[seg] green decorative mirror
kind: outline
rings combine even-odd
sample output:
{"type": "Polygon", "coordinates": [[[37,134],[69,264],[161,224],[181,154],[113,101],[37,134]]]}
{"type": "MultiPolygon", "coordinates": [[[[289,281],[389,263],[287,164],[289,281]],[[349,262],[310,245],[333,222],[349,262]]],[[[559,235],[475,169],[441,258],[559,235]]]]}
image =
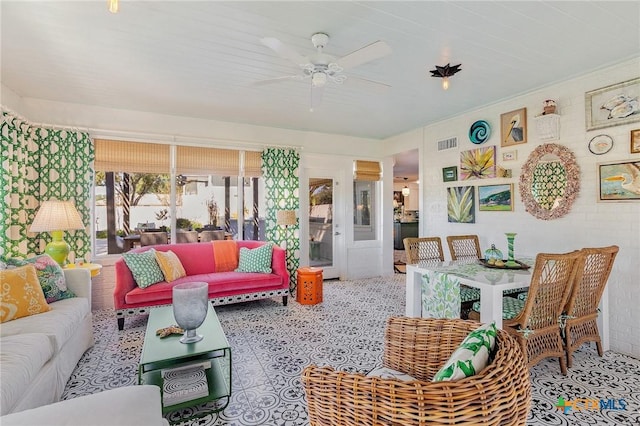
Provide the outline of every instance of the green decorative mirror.
{"type": "Polygon", "coordinates": [[[522,168],[519,185],[520,192],[527,212],[540,219],[547,220],[556,219],[562,217],[568,213],[580,189],[579,174],[579,168],[576,162],[574,154],[567,148],[558,144],[545,144],[537,147],[529,156],[522,168]]]}

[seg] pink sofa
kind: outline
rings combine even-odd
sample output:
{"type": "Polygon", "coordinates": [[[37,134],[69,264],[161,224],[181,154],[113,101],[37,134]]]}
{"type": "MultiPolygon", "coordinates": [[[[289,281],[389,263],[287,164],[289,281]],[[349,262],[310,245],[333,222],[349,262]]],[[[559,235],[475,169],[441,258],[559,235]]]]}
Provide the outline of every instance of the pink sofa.
{"type": "MultiPolygon", "coordinates": [[[[143,252],[152,247],[159,251],[171,250],[179,257],[187,276],[168,283],[163,281],[143,289],[138,287],[130,270],[122,257],[115,262],[116,281],[114,291],[114,301],[119,329],[123,330],[125,317],[134,315],[147,314],[150,307],[172,304],[172,289],[175,284],[194,281],[203,281],[209,283],[209,297],[214,306],[273,297],[282,296],[283,305],[287,305],[289,290],[289,275],[286,265],[285,250],[274,245],[272,257],[272,273],[216,272],[212,242],[169,244],[141,247],[130,252],[143,252]]],[[[243,247],[251,249],[264,245],[262,241],[237,241],[238,250],[243,247]]]]}

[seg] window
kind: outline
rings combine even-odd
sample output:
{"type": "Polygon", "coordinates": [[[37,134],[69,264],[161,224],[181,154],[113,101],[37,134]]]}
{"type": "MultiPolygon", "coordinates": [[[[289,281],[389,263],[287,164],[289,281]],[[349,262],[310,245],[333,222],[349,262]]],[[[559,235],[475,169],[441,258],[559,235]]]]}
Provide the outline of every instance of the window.
{"type": "Polygon", "coordinates": [[[378,204],[376,198],[378,184],[377,183],[381,178],[381,169],[380,162],[355,160],[354,165],[354,179],[353,188],[354,210],[354,241],[377,240],[377,217],[376,213],[378,204]]]}

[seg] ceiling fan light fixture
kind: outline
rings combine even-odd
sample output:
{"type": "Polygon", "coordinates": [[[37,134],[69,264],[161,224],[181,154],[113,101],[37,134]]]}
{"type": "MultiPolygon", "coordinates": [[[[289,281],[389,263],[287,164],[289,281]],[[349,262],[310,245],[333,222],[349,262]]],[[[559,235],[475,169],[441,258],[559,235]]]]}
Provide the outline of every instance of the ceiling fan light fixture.
{"type": "Polygon", "coordinates": [[[112,14],[118,13],[119,9],[119,0],[107,0],[108,5],[108,9],[112,14]]]}
{"type": "Polygon", "coordinates": [[[436,66],[436,70],[430,70],[431,77],[443,78],[442,85],[443,90],[447,90],[449,87],[449,78],[458,72],[461,71],[460,64],[452,66],[448,64],[444,66],[436,66]]]}
{"type": "Polygon", "coordinates": [[[312,82],[313,86],[318,87],[322,87],[326,84],[327,80],[327,75],[323,72],[314,72],[312,76],[312,82]]]}

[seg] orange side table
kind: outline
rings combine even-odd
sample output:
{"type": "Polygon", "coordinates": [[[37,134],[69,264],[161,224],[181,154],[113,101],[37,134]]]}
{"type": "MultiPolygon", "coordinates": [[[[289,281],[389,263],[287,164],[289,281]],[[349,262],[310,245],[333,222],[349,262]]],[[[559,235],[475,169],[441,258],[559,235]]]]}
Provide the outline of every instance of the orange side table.
{"type": "Polygon", "coordinates": [[[311,305],[321,303],[323,300],[323,291],[322,287],[323,283],[323,268],[307,267],[297,269],[297,280],[296,301],[301,304],[306,305],[311,305]]]}

